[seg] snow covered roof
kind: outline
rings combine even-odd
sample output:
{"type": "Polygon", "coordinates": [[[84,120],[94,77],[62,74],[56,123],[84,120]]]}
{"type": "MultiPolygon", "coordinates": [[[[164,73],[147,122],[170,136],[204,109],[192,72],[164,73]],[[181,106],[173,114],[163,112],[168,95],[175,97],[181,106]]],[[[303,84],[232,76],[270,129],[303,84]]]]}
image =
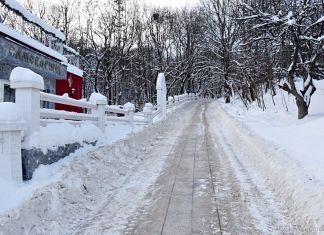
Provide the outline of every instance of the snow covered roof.
{"type": "Polygon", "coordinates": [[[79,55],[79,53],[74,49],[66,45],[63,45],[64,49],[69,52],[75,55],[79,55]]]}
{"type": "Polygon", "coordinates": [[[67,58],[62,55],[59,53],[35,40],[24,35],[19,33],[16,31],[6,26],[7,25],[0,24],[0,32],[16,40],[33,48],[47,55],[59,60],[59,61],[66,62],[67,62],[67,58]]]}
{"type": "Polygon", "coordinates": [[[51,34],[57,38],[63,41],[65,41],[65,35],[59,30],[52,26],[48,24],[43,20],[38,17],[27,10],[19,3],[15,0],[0,0],[0,2],[4,4],[11,9],[21,16],[26,20],[37,25],[42,28],[46,32],[51,34]]]}
{"type": "Polygon", "coordinates": [[[68,64],[64,64],[67,66],[67,70],[68,72],[76,75],[80,77],[83,77],[83,71],[77,67],[73,65],[66,63],[68,64]]]}

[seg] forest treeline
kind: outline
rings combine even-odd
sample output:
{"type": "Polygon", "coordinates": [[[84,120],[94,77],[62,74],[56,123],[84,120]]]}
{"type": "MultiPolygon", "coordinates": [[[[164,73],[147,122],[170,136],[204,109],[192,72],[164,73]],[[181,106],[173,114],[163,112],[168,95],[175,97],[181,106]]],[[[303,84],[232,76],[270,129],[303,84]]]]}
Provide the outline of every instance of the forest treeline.
{"type": "Polygon", "coordinates": [[[239,95],[246,107],[255,100],[261,108],[266,108],[262,98],[265,92],[275,95],[278,87],[294,96],[298,109],[298,117],[302,118],[307,115],[312,95],[316,90],[313,79],[323,79],[324,17],[324,0],[201,0],[197,6],[179,9],[157,8],[143,5],[140,1],[128,0],[83,1],[77,0],[61,0],[49,2],[48,0],[25,0],[25,7],[57,28],[62,29],[66,35],[67,45],[79,50],[85,81],[84,91],[86,96],[95,90],[107,96],[110,104],[132,101],[137,105],[155,101],[155,82],[159,72],[164,72],[167,79],[168,96],[187,92],[212,97],[223,97],[229,103],[234,93],[239,95]]]}

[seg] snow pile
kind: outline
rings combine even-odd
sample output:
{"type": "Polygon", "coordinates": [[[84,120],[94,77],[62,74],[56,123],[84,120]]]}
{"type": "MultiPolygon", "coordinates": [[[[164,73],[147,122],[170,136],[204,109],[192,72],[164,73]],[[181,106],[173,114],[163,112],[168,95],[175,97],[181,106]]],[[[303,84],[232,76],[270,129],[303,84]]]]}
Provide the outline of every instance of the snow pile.
{"type": "Polygon", "coordinates": [[[102,146],[89,152],[91,148],[80,150],[66,158],[49,166],[42,166],[37,169],[32,180],[17,186],[0,180],[0,199],[1,204],[0,231],[6,234],[114,234],[119,233],[136,208],[143,205],[145,195],[150,186],[160,174],[168,155],[177,139],[176,133],[180,132],[179,128],[179,120],[186,120],[185,117],[179,118],[179,115],[173,115],[168,121],[153,125],[127,139],[121,140],[111,146],[102,146]],[[8,211],[8,209],[16,207],[20,207],[8,211]],[[162,137],[165,141],[161,141],[162,137]]]}
{"type": "MultiPolygon", "coordinates": [[[[0,179],[0,215],[7,211],[16,207],[31,197],[35,191],[55,181],[62,179],[60,171],[63,167],[69,164],[72,164],[74,157],[87,154],[89,152],[113,143],[124,138],[132,132],[132,131],[129,125],[109,123],[106,127],[106,131],[104,135],[102,135],[98,128],[94,124],[87,123],[82,127],[69,124],[50,124],[46,127],[42,127],[39,134],[41,140],[40,147],[45,154],[48,149],[56,150],[58,146],[76,142],[77,139],[80,139],[77,142],[81,143],[83,147],[58,162],[46,166],[42,165],[34,172],[32,180],[20,184],[15,182],[0,179]],[[98,141],[96,146],[86,144],[85,141],[89,142],[98,141]]],[[[137,127],[134,131],[138,131],[141,129],[137,127]]]]}
{"type": "Polygon", "coordinates": [[[213,107],[215,114],[213,117],[222,125],[225,138],[235,146],[236,154],[241,158],[242,162],[248,163],[250,169],[255,170],[264,178],[274,191],[276,196],[284,203],[290,213],[296,216],[297,222],[306,228],[313,228],[314,231],[324,225],[324,174],[323,170],[324,166],[324,148],[322,142],[324,137],[324,133],[322,129],[324,125],[324,110],[323,106],[324,96],[324,87],[322,82],[316,82],[317,90],[313,97],[308,116],[302,120],[298,120],[296,106],[293,97],[289,97],[285,92],[278,91],[278,95],[274,97],[275,107],[270,94],[264,97],[267,108],[264,112],[254,105],[247,111],[240,100],[236,99],[230,104],[226,104],[222,101],[219,101],[221,107],[215,103],[213,107]]]}
{"type": "Polygon", "coordinates": [[[63,146],[67,144],[80,143],[82,144],[95,142],[100,139],[101,133],[97,126],[90,122],[86,122],[81,125],[74,125],[67,123],[53,123],[46,126],[40,128],[40,148],[45,154],[49,148],[51,150],[56,150],[59,146],[63,146]]]}
{"type": "Polygon", "coordinates": [[[44,89],[44,81],[41,75],[38,74],[29,69],[21,67],[15,67],[11,72],[10,77],[10,81],[11,83],[15,83],[16,86],[22,86],[20,85],[27,86],[25,85],[34,87],[32,88],[44,89]]]}
{"type": "Polygon", "coordinates": [[[123,109],[129,111],[134,111],[135,109],[135,105],[129,102],[127,102],[127,103],[123,105],[123,109]]]}
{"type": "Polygon", "coordinates": [[[107,104],[107,97],[99,93],[92,93],[89,99],[89,102],[95,104],[107,104]]]}
{"type": "Polygon", "coordinates": [[[9,102],[0,102],[0,122],[1,124],[16,123],[22,123],[23,121],[23,116],[21,111],[17,105],[13,103],[9,102]]]}

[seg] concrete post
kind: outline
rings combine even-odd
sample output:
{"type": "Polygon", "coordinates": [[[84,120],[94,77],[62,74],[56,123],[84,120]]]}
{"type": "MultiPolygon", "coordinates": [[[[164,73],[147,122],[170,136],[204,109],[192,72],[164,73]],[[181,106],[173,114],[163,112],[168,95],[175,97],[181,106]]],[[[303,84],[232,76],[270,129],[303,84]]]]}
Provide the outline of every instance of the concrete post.
{"type": "Polygon", "coordinates": [[[152,117],[153,109],[153,105],[150,103],[146,103],[143,109],[143,112],[145,116],[145,121],[146,119],[147,124],[152,124],[153,122],[153,115],[152,117]]]}
{"type": "Polygon", "coordinates": [[[177,96],[174,96],[174,102],[177,103],[179,102],[179,96],[175,95],[177,96]]]}
{"type": "Polygon", "coordinates": [[[28,69],[19,67],[17,67],[12,70],[10,77],[10,84],[11,88],[16,89],[15,94],[15,101],[18,106],[22,112],[25,121],[27,125],[26,136],[29,136],[34,133],[39,132],[40,128],[40,90],[44,90],[44,83],[43,78],[39,75],[28,69]]]}
{"type": "Polygon", "coordinates": [[[93,114],[97,116],[98,117],[97,126],[102,132],[103,133],[105,132],[106,120],[105,113],[107,102],[107,97],[99,93],[92,93],[88,101],[96,105],[96,109],[92,109],[91,112],[93,114]]]}
{"type": "Polygon", "coordinates": [[[23,116],[19,106],[17,104],[8,102],[0,103],[0,178],[21,182],[22,180],[22,169],[21,150],[21,146],[22,132],[26,126],[23,120],[23,116]]]}
{"type": "Polygon", "coordinates": [[[134,131],[135,124],[134,123],[134,116],[135,108],[134,104],[127,102],[129,103],[126,103],[123,107],[127,112],[128,110],[127,116],[131,127],[134,131]]]}
{"type": "Polygon", "coordinates": [[[156,88],[157,92],[157,104],[159,107],[161,111],[161,115],[163,120],[167,119],[166,118],[166,113],[167,115],[166,108],[166,99],[167,93],[166,86],[165,77],[163,73],[161,73],[158,75],[156,88]]]}

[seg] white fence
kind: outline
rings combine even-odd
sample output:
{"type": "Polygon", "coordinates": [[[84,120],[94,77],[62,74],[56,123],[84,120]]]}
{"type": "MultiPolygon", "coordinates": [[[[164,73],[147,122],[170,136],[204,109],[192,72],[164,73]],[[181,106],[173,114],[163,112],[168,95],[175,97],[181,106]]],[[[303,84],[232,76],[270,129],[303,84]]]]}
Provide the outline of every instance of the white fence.
{"type": "Polygon", "coordinates": [[[145,104],[142,112],[135,112],[135,106],[130,103],[120,106],[111,106],[107,105],[107,98],[99,93],[93,93],[89,99],[76,100],[68,97],[68,95],[59,96],[42,92],[44,88],[44,82],[41,76],[27,69],[17,67],[11,72],[10,81],[11,88],[16,89],[16,104],[0,103],[0,151],[0,173],[0,177],[17,180],[21,180],[21,146],[21,138],[16,137],[24,133],[25,138],[39,132],[41,126],[45,126],[50,123],[68,123],[81,125],[85,121],[93,122],[104,133],[106,126],[109,122],[121,122],[128,123],[133,129],[135,125],[150,125],[156,117],[162,120],[166,119],[167,110],[173,109],[186,102],[197,99],[194,94],[187,94],[166,98],[167,94],[164,75],[159,73],[157,83],[157,105],[155,106],[149,103],[145,104]],[[63,104],[82,108],[84,112],[80,113],[58,110],[41,108],[40,103],[44,101],[56,104],[63,104]],[[2,139],[10,139],[9,144],[2,139]],[[6,166],[6,170],[1,169],[6,166]],[[10,168],[10,174],[7,172],[10,168]]]}

